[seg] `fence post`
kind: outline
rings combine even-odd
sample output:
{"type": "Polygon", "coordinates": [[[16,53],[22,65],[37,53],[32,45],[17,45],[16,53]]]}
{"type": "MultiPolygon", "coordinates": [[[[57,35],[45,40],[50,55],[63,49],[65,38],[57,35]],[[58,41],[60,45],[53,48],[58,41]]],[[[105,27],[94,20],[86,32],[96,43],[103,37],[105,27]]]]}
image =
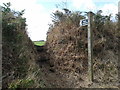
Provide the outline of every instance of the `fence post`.
{"type": "Polygon", "coordinates": [[[93,42],[93,37],[92,32],[93,34],[92,28],[93,14],[92,12],[88,12],[88,75],[90,83],[94,82],[93,81],[93,44],[92,46],[93,42]]]}

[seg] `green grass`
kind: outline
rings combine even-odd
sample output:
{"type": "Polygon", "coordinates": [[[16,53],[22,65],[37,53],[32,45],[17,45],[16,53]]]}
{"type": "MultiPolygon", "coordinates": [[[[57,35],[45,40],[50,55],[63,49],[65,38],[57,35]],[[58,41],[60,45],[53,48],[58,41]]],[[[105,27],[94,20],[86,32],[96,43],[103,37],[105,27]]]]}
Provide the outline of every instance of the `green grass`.
{"type": "Polygon", "coordinates": [[[40,46],[41,46],[45,45],[45,41],[33,41],[34,44],[40,46]]]}
{"type": "Polygon", "coordinates": [[[15,82],[12,82],[9,86],[10,89],[11,87],[11,90],[17,90],[17,88],[29,88],[33,86],[34,84],[34,80],[30,79],[22,79],[15,82]]]}

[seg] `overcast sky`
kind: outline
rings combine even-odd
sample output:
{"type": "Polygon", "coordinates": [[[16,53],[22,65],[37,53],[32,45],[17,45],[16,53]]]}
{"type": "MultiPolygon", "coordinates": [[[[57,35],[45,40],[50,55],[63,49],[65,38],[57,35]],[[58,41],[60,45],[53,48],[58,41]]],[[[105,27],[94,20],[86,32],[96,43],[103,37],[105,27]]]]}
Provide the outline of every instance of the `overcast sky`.
{"type": "Polygon", "coordinates": [[[0,6],[3,3],[11,2],[12,6],[11,8],[17,10],[21,10],[25,9],[25,12],[24,17],[26,17],[27,21],[28,22],[26,22],[28,26],[26,27],[29,29],[27,29],[29,36],[31,39],[31,40],[35,41],[40,40],[46,40],[46,34],[49,27],[48,24],[52,23],[51,22],[50,14],[54,11],[56,10],[56,6],[57,4],[61,4],[62,2],[63,1],[67,1],[67,8],[68,8],[72,11],[76,10],[79,11],[91,11],[96,12],[98,10],[103,10],[103,14],[106,15],[110,14],[111,12],[114,17],[116,13],[117,15],[118,9],[118,2],[119,0],[0,0],[0,6]]]}

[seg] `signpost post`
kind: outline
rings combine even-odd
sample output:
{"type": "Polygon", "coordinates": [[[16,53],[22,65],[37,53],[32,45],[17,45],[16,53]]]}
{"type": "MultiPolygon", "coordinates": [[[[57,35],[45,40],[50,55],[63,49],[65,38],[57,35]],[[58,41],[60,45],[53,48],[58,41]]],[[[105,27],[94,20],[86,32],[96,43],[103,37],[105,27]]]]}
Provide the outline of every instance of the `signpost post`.
{"type": "Polygon", "coordinates": [[[93,44],[92,46],[93,42],[93,38],[92,35],[93,37],[92,32],[93,32],[92,29],[93,13],[92,12],[88,12],[88,71],[89,81],[92,82],[93,82],[93,44]]]}
{"type": "Polygon", "coordinates": [[[82,26],[86,26],[87,24],[88,28],[88,75],[90,83],[94,82],[93,81],[93,44],[92,46],[93,42],[93,38],[92,31],[93,33],[92,28],[93,14],[92,12],[88,12],[88,19],[84,19],[80,21],[80,25],[82,26]]]}

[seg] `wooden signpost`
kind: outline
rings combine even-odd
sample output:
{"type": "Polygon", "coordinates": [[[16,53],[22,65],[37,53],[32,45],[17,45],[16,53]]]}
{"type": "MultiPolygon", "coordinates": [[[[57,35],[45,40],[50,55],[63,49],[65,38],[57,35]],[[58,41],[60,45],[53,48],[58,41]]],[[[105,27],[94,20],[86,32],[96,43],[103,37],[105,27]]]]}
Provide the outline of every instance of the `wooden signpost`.
{"type": "Polygon", "coordinates": [[[88,12],[88,71],[89,81],[92,82],[93,82],[93,34],[92,25],[93,17],[93,13],[92,12],[88,12]]]}
{"type": "Polygon", "coordinates": [[[93,37],[92,32],[93,32],[92,29],[93,13],[92,12],[88,12],[88,19],[84,19],[80,21],[80,25],[82,26],[86,26],[87,24],[88,28],[88,73],[89,81],[92,82],[93,82],[93,45],[92,45],[93,43],[93,39],[92,35],[93,37]]]}

